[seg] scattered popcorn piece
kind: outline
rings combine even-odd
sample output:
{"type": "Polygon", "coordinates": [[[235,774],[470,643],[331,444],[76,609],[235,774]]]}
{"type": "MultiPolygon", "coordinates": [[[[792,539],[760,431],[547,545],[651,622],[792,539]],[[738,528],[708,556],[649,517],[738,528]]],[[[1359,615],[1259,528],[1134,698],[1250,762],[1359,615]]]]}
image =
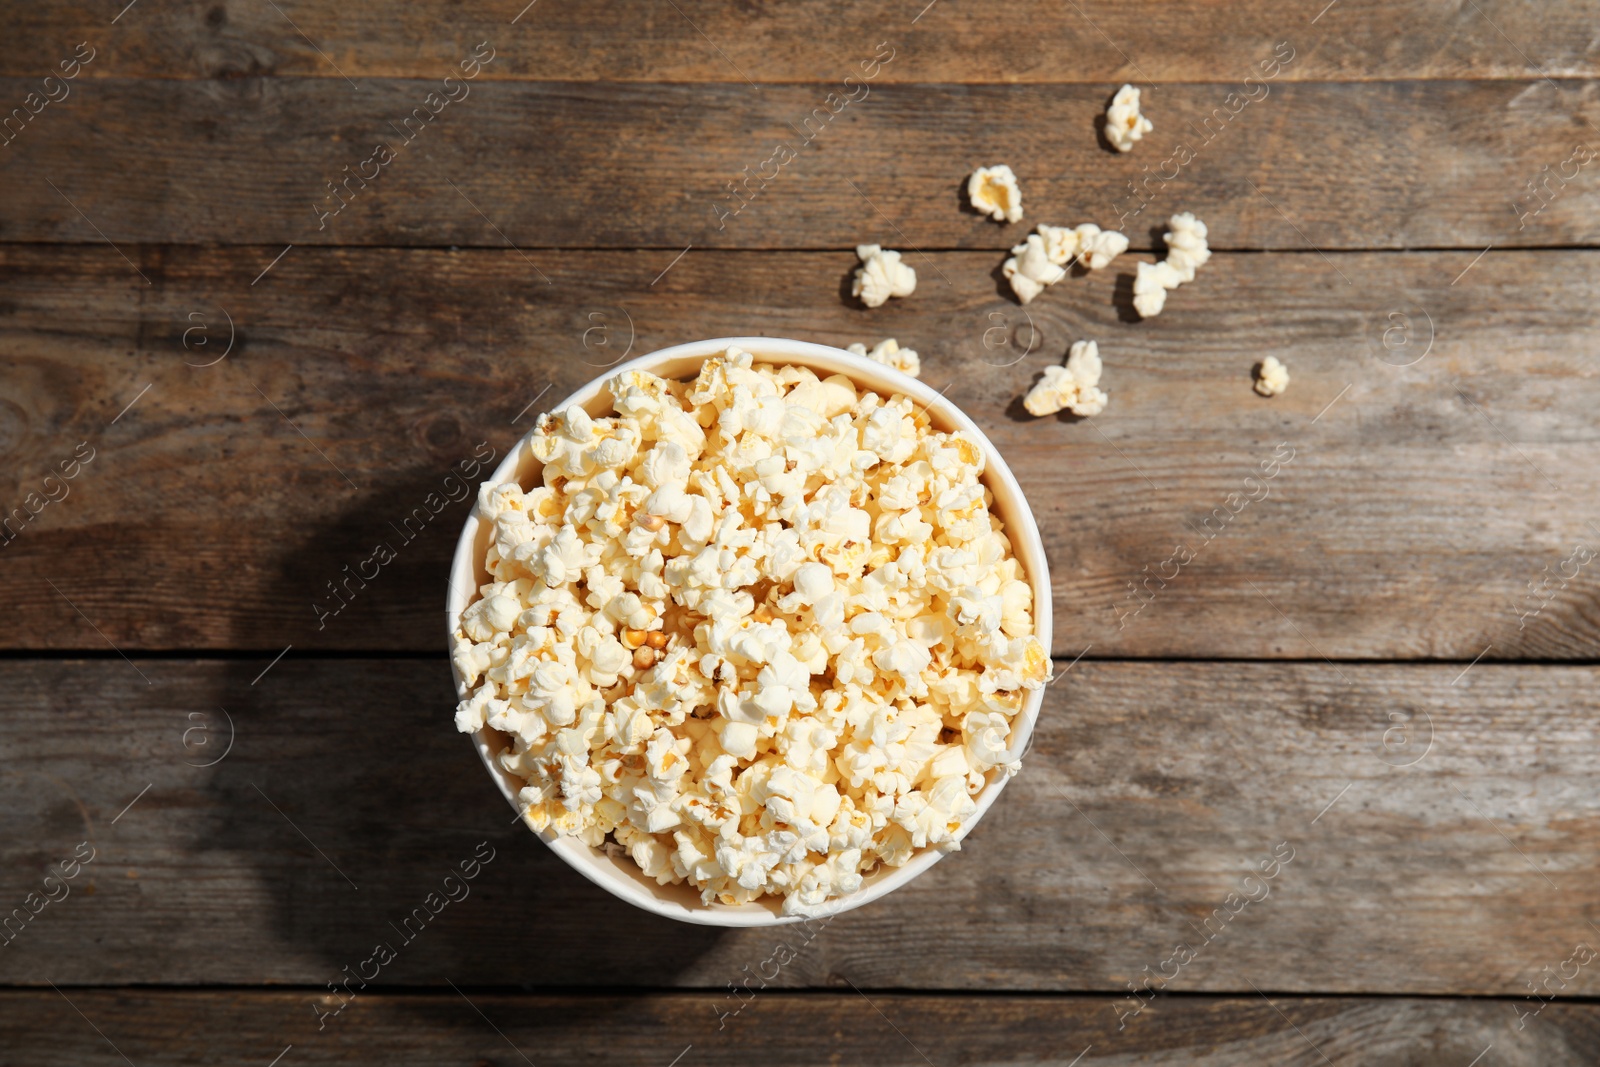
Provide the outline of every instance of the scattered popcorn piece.
{"type": "Polygon", "coordinates": [[[1125,84],[1115,95],[1107,109],[1105,119],[1105,133],[1108,140],[1120,152],[1127,152],[1147,133],[1153,131],[1153,125],[1140,111],[1140,90],[1130,84],[1125,84]]]}
{"type": "Polygon", "coordinates": [[[1014,223],[1022,220],[1021,192],[1016,178],[1010,167],[1005,164],[991,167],[981,167],[968,178],[967,189],[970,203],[975,209],[996,221],[1014,223]]]}
{"type": "Polygon", "coordinates": [[[1043,378],[1031,388],[1024,400],[1024,407],[1032,416],[1041,417],[1066,409],[1079,416],[1093,416],[1103,411],[1108,401],[1107,395],[1097,387],[1103,370],[1096,341],[1090,340],[1073,343],[1065,366],[1052,366],[1045,369],[1043,378]]]}
{"type": "Polygon", "coordinates": [[[1129,239],[1119,231],[1104,231],[1096,224],[1086,223],[1073,228],[1051,226],[1042,224],[1035,228],[1044,243],[1046,255],[1051,263],[1065,267],[1075,261],[1083,263],[1087,269],[1096,270],[1104,268],[1117,256],[1126,251],[1129,245],[1129,239]]]}
{"type": "Polygon", "coordinates": [[[1163,235],[1167,250],[1166,261],[1178,271],[1184,282],[1192,282],[1197,268],[1203,265],[1209,260],[1211,253],[1207,244],[1208,228],[1191,213],[1185,212],[1172,216],[1169,220],[1170,230],[1163,235]]]}
{"type": "Polygon", "coordinates": [[[848,346],[846,351],[864,356],[874,361],[891,367],[914,378],[920,376],[920,356],[915,350],[901,348],[895,339],[889,338],[882,341],[868,352],[864,344],[855,343],[848,346]]]}
{"type": "Polygon", "coordinates": [[[1169,218],[1170,230],[1163,235],[1168,248],[1165,260],[1154,263],[1138,263],[1134,286],[1134,307],[1142,318],[1150,318],[1160,313],[1164,306],[1167,292],[1193,280],[1197,269],[1209,260],[1211,253],[1207,243],[1207,227],[1190,213],[1184,212],[1169,218]]]}
{"type": "MultiPolygon", "coordinates": [[[[526,783],[518,795],[528,825],[629,856],[654,882],[692,885],[706,904],[739,904],[779,895],[785,914],[803,914],[856,889],[874,868],[904,864],[921,849],[957,850],[976,809],[972,795],[1012,768],[1013,721],[1027,694],[1049,678],[1048,653],[1033,632],[1031,587],[989,502],[983,450],[965,434],[937,432],[909,397],[864,391],[843,375],[821,378],[806,368],[755,363],[750,353],[731,349],[706,360],[690,382],[628,370],[607,382],[616,415],[595,418],[576,408],[541,416],[525,447],[543,465],[538,485],[484,485],[476,512],[487,529],[486,580],[453,636],[450,656],[469,693],[455,711],[458,730],[501,732],[500,766],[526,783]]],[[[1076,346],[1065,367],[1079,411],[1104,405],[1093,344],[1076,346]]],[[[887,340],[877,347],[886,360],[908,355],[887,340]]]]}
{"type": "Polygon", "coordinates": [[[1076,228],[1079,236],[1080,248],[1079,256],[1086,267],[1091,270],[1099,270],[1110,264],[1113,259],[1126,251],[1129,246],[1129,239],[1119,231],[1106,231],[1093,224],[1083,224],[1076,228]]]}
{"type": "Polygon", "coordinates": [[[916,284],[916,275],[914,269],[903,263],[899,251],[883,250],[879,245],[863,245],[856,248],[861,264],[856,271],[851,293],[867,307],[879,307],[892,297],[904,297],[913,294],[916,284]]]}
{"type": "Polygon", "coordinates": [[[1064,267],[1069,265],[1079,254],[1080,246],[1080,236],[1076,228],[1051,226],[1046,224],[1038,224],[1036,231],[1043,241],[1046,253],[1051,263],[1064,267]]]}
{"type": "Polygon", "coordinates": [[[1253,390],[1263,397],[1270,397],[1283,393],[1289,384],[1290,378],[1285,366],[1275,356],[1267,356],[1259,365],[1253,390]]]}
{"type": "Polygon", "coordinates": [[[1051,261],[1044,239],[1038,234],[1029,234],[1023,243],[1012,248],[1012,256],[1004,262],[1003,271],[1020,303],[1028,304],[1048,287],[1066,276],[1065,269],[1051,261]]]}
{"type": "Polygon", "coordinates": [[[1133,288],[1135,309],[1142,318],[1150,318],[1160,313],[1164,306],[1167,292],[1182,283],[1183,277],[1167,260],[1154,263],[1139,262],[1133,288]]]}
{"type": "Polygon", "coordinates": [[[1028,304],[1048,287],[1066,276],[1066,269],[1075,261],[1092,270],[1102,269],[1129,246],[1128,238],[1119,231],[1105,231],[1091,223],[1071,228],[1041,224],[1021,244],[1014,246],[1002,269],[1020,303],[1028,304]]]}

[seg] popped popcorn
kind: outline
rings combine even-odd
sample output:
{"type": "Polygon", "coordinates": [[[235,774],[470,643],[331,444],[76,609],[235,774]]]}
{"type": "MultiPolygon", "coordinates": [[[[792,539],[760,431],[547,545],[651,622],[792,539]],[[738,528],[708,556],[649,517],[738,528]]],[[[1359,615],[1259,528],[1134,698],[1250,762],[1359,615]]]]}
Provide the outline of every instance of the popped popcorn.
{"type": "Polygon", "coordinates": [[[1129,246],[1129,240],[1121,231],[1106,231],[1094,224],[1083,224],[1075,228],[1079,241],[1078,259],[1090,270],[1099,270],[1110,264],[1113,259],[1126,251],[1129,246]]]}
{"type": "Polygon", "coordinates": [[[1254,391],[1265,398],[1283,393],[1289,384],[1290,378],[1285,365],[1274,356],[1268,356],[1258,365],[1254,391]]]}
{"type": "MultiPolygon", "coordinates": [[[[1109,397],[1097,387],[1103,369],[1096,341],[1078,341],[1072,345],[1065,366],[1047,367],[1041,380],[1032,387],[1024,399],[1024,407],[1032,416],[1041,417],[1066,409],[1079,416],[1091,416],[1103,412],[1109,397]]],[[[993,606],[992,610],[1003,613],[1005,609],[1003,602],[993,606]]]]}
{"type": "Polygon", "coordinates": [[[1067,276],[1067,268],[1079,261],[1089,270],[1100,270],[1128,249],[1128,238],[1116,230],[1104,230],[1090,222],[1083,222],[1082,226],[1046,226],[1041,222],[1020,244],[1014,247],[1001,269],[1020,303],[1027,304],[1050,286],[1067,276]]]}
{"type": "MultiPolygon", "coordinates": [[[[706,903],[738,904],[781,895],[785,914],[800,914],[857,889],[875,868],[902,865],[921,849],[958,850],[981,790],[993,775],[1016,773],[1009,741],[1026,693],[1048,680],[1048,653],[1033,632],[1032,589],[990,504],[981,446],[966,433],[939,433],[908,397],[864,391],[842,375],[820,379],[807,368],[755,363],[750,353],[729,348],[684,383],[629,370],[607,382],[617,414],[596,419],[576,408],[542,416],[526,447],[544,465],[539,485],[485,484],[477,514],[488,530],[485,582],[453,635],[452,660],[470,692],[455,711],[458,730],[494,728],[508,739],[499,764],[526,783],[517,796],[530,825],[624,852],[657,883],[692,884],[706,903]]],[[[1075,350],[1071,371],[1098,378],[1098,359],[1075,350]]]]}
{"type": "Polygon", "coordinates": [[[847,346],[847,351],[863,356],[893,368],[914,378],[920,376],[920,356],[915,350],[900,347],[894,338],[889,338],[882,341],[869,351],[863,343],[854,343],[847,346]]]}
{"type": "Polygon", "coordinates": [[[1206,226],[1191,213],[1185,212],[1169,217],[1170,230],[1163,235],[1167,250],[1166,261],[1178,271],[1184,282],[1193,281],[1196,269],[1208,261],[1211,254],[1207,242],[1208,232],[1206,226]]]}
{"type": "Polygon", "coordinates": [[[1008,164],[989,167],[981,167],[970,176],[967,185],[968,197],[972,207],[996,221],[1013,223],[1022,220],[1021,192],[1016,177],[1008,164]]]}
{"type": "Polygon", "coordinates": [[[1193,280],[1197,269],[1209,260],[1211,253],[1207,243],[1207,227],[1190,213],[1184,212],[1169,218],[1170,230],[1163,235],[1168,249],[1165,260],[1154,263],[1138,263],[1134,285],[1134,307],[1142,318],[1155,317],[1164,307],[1167,292],[1193,280]]]}
{"type": "Polygon", "coordinates": [[[1108,141],[1120,152],[1128,152],[1139,139],[1153,130],[1153,124],[1140,111],[1140,90],[1130,84],[1125,84],[1115,95],[1107,109],[1105,119],[1105,133],[1108,141]]]}
{"type": "Polygon", "coordinates": [[[910,296],[915,291],[916,277],[914,269],[903,263],[899,251],[883,250],[879,245],[861,245],[855,250],[862,264],[856,270],[851,293],[867,307],[880,307],[892,297],[910,296]]]}
{"type": "Polygon", "coordinates": [[[1059,227],[1042,224],[1022,243],[1012,248],[1012,256],[1003,263],[1003,272],[1021,303],[1029,303],[1046,287],[1065,277],[1067,269],[1074,263],[1080,263],[1090,270],[1101,270],[1129,247],[1129,239],[1119,231],[1105,231],[1095,224],[1088,223],[1073,227],[1059,227]]]}
{"type": "Polygon", "coordinates": [[[1140,262],[1136,266],[1136,275],[1133,286],[1133,301],[1135,309],[1142,318],[1150,318],[1159,314],[1164,307],[1167,292],[1178,287],[1184,281],[1178,270],[1165,260],[1153,263],[1140,262]]]}
{"type": "Polygon", "coordinates": [[[1038,234],[1029,234],[1023,243],[1012,248],[1012,256],[1003,263],[1003,274],[1009,281],[1020,303],[1028,304],[1047,287],[1065,277],[1066,272],[1063,267],[1052,262],[1043,237],[1038,234]]]}

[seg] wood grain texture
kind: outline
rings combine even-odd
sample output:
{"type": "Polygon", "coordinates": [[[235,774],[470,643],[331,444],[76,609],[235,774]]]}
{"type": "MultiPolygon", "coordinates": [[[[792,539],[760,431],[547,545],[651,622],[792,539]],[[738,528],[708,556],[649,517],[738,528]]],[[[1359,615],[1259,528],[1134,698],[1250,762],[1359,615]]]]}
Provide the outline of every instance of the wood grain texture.
{"type": "Polygon", "coordinates": [[[1594,659],[1600,652],[1596,567],[1573,560],[1574,547],[1600,545],[1600,481],[1592,253],[1382,254],[1220,255],[1151,322],[1125,322],[1132,260],[1061,284],[1024,310],[1000,295],[992,252],[913,257],[924,279],[915,297],[866,313],[842,296],[851,253],[690,253],[675,264],[668,253],[537,253],[546,286],[517,252],[293,249],[254,285],[279,249],[138,251],[149,286],[111,249],[0,249],[0,451],[6,459],[0,499],[15,509],[82,443],[97,457],[0,552],[0,605],[8,648],[437,650],[447,561],[468,504],[449,504],[409,542],[398,529],[483,442],[503,456],[539,412],[622,358],[687,340],[763,332],[841,345],[892,336],[923,353],[924,377],[977,420],[1020,477],[1045,536],[1055,590],[1057,655],[1295,658],[1594,659]],[[1084,336],[1099,339],[1111,407],[1092,421],[1027,419],[1018,400],[1043,369],[1084,336]],[[332,620],[312,605],[384,540],[399,556],[332,620]],[[1251,365],[1271,351],[1291,368],[1290,391],[1269,402],[1250,392],[1251,365]]]}
{"type": "MultiPolygon", "coordinates": [[[[1121,155],[1100,144],[1096,125],[1110,95],[1105,86],[881,86],[829,116],[826,86],[697,84],[472,83],[469,96],[403,124],[443,82],[367,78],[357,91],[341,79],[79,80],[72,97],[37,114],[8,147],[9,194],[0,206],[0,241],[207,244],[444,245],[537,248],[642,248],[847,249],[866,242],[909,248],[1008,248],[1023,228],[1001,228],[963,206],[962,184],[976,165],[1008,161],[1020,174],[1029,221],[1126,228],[1136,247],[1151,248],[1170,214],[1188,209],[1209,223],[1213,247],[1235,249],[1482,248],[1592,244],[1600,234],[1600,187],[1571,155],[1576,144],[1600,145],[1595,85],[1534,79],[1483,82],[1262,83],[1252,104],[1222,84],[1160,86],[1145,101],[1158,127],[1135,152],[1121,155]],[[1527,186],[1549,175],[1544,211],[1527,186]]],[[[21,100],[33,83],[0,78],[2,97],[21,100]]]]}
{"type": "MultiPolygon", "coordinates": [[[[15,908],[85,839],[97,852],[64,900],[46,906],[4,950],[7,982],[26,984],[289,983],[321,988],[389,941],[399,956],[381,971],[384,985],[672,987],[719,991],[762,974],[776,987],[1101,991],[1107,1020],[1130,1009],[1129,982],[1174,994],[1265,991],[1521,996],[1554,974],[1545,996],[1595,996],[1600,964],[1561,966],[1600,937],[1589,923],[1600,844],[1600,672],[1596,668],[1457,666],[1078,663],[1052,686],[1022,773],[958,852],[891,897],[811,929],[732,931],[682,925],[627,907],[572,872],[512,821],[465,738],[452,732],[449,670],[441,660],[300,660],[279,661],[166,661],[0,662],[0,900],[15,908]],[[484,841],[494,853],[463,898],[419,931],[399,926],[484,841]],[[1266,881],[1246,879],[1275,855],[1287,858],[1266,881]],[[780,969],[769,962],[782,941],[796,957],[780,969]],[[1181,943],[1194,953],[1185,966],[1168,963],[1181,943]]],[[[1158,1030],[1166,998],[1126,1023],[1158,1030]]]]}
{"type": "Polygon", "coordinates": [[[315,998],[308,992],[41,991],[0,993],[0,1063],[47,1067],[124,1063],[113,1046],[138,1064],[264,1063],[287,1048],[283,1064],[627,1063],[666,1066],[874,1064],[896,1067],[962,1064],[1101,1067],[1116,1065],[1362,1065],[1366,1067],[1460,1067],[1492,1044],[1495,1064],[1517,1067],[1565,1067],[1594,1062],[1600,1011],[1593,1004],[1553,1004],[1521,1032],[1506,1024],[1518,1010],[1514,1002],[1242,997],[1169,999],[1146,1028],[1118,1032],[1101,999],[863,995],[850,991],[801,997],[770,994],[751,1003],[743,1017],[718,1032],[710,998],[688,995],[566,997],[449,992],[420,995],[362,994],[320,1033],[312,1022],[315,998]]]}
{"type": "Polygon", "coordinates": [[[1065,6],[1032,0],[1007,4],[1003,17],[955,3],[871,2],[844,6],[813,0],[774,5],[678,0],[673,3],[607,0],[578,7],[510,0],[468,8],[434,0],[404,5],[284,3],[278,7],[225,2],[136,6],[108,29],[113,10],[80,2],[19,9],[15,47],[0,58],[0,74],[28,77],[56,65],[61,50],[87,38],[104,47],[104,63],[89,74],[171,78],[230,78],[270,74],[333,78],[441,76],[481,40],[492,40],[502,55],[484,76],[507,79],[756,83],[841,80],[878,39],[894,40],[903,57],[880,75],[885,81],[1034,83],[1214,81],[1243,76],[1254,58],[1287,38],[1307,52],[1304,68],[1289,76],[1342,79],[1523,77],[1534,63],[1554,77],[1596,74],[1592,3],[1491,0],[1445,8],[1422,0],[1345,0],[1324,11],[1327,0],[1281,4],[1252,0],[1224,6],[1196,0],[1127,6],[1095,0],[1065,6]]]}

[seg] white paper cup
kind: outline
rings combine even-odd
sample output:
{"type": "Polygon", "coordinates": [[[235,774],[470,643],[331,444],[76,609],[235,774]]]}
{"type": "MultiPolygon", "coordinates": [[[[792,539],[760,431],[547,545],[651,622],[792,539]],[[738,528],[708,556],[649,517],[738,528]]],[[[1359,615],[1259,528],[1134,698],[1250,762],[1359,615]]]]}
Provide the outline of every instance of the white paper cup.
{"type": "MultiPolygon", "coordinates": [[[[1019,484],[985,434],[954,404],[924,384],[886,366],[836,348],[805,342],[763,337],[710,339],[671,347],[615,366],[548,410],[559,410],[577,404],[596,417],[613,413],[604,382],[620,372],[638,370],[681,380],[695,375],[706,358],[734,346],[752,353],[757,362],[806,366],[823,377],[838,373],[882,395],[905,394],[928,413],[934,426],[943,431],[965,430],[983,444],[987,459],[983,481],[994,497],[994,508],[1032,587],[1035,634],[1048,652],[1051,646],[1051,591],[1042,539],[1019,484]]],[[[662,916],[696,924],[730,927],[755,927],[798,921],[803,916],[782,916],[778,897],[737,906],[701,903],[698,890],[686,884],[659,886],[624,854],[614,858],[573,838],[548,830],[538,835],[555,853],[586,878],[633,905],[662,916]]],[[[466,521],[453,558],[447,602],[447,643],[456,630],[463,610],[478,597],[478,587],[490,580],[483,564],[489,532],[473,513],[466,521]]],[[[931,867],[944,854],[927,847],[900,868],[878,867],[855,893],[829,900],[825,908],[829,914],[852,909],[889,894],[931,867]]],[[[524,783],[501,768],[495,756],[510,744],[500,732],[484,727],[472,736],[484,766],[514,810],[520,808],[516,795],[524,783]]],[[[539,484],[540,463],[531,456],[525,436],[487,479],[492,484],[516,479],[525,489],[539,484]]],[[[1011,731],[1010,751],[1019,756],[1025,750],[1043,700],[1043,690],[1028,692],[1011,731]]],[[[974,797],[977,805],[968,827],[985,814],[1008,780],[1003,771],[992,770],[987,785],[974,797]]],[[[455,676],[457,695],[464,700],[469,690],[458,672],[455,676]]]]}

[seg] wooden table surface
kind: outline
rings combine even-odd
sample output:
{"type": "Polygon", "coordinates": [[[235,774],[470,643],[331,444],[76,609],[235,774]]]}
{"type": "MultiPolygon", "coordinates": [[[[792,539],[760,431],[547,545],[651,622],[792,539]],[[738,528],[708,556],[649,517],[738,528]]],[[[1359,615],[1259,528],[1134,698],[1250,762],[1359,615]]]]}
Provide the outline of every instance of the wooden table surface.
{"type": "Polygon", "coordinates": [[[924,1064],[1593,1064],[1600,1055],[1600,597],[1600,373],[1600,192],[1600,5],[1591,0],[898,3],[502,0],[11,3],[0,53],[0,218],[0,562],[0,910],[0,1064],[924,1064]],[[660,920],[609,898],[513,826],[466,740],[454,733],[441,619],[447,559],[467,509],[446,479],[477,453],[505,454],[539,409],[622,359],[681,341],[743,333],[843,344],[892,336],[923,354],[923,377],[981,423],[1019,476],[1043,528],[1054,586],[1056,673],[1025,768],[962,850],[892,897],[810,928],[723,932],[660,920]],[[1002,161],[1020,174],[1028,221],[1123,227],[1134,249],[1109,270],[1063,282],[1023,310],[998,273],[1017,234],[962,208],[965,175],[1002,161]],[[1131,313],[1131,271],[1181,209],[1206,221],[1216,255],[1152,322],[1131,313]],[[1110,407],[1092,420],[1026,418],[1019,397],[1072,340],[1100,343],[1110,407]],[[901,248],[921,279],[916,295],[869,312],[847,297],[855,244],[901,248]],[[1108,150],[1094,123],[1123,81],[1138,83],[1156,129],[1127,156],[1108,150]],[[395,926],[473,856],[487,857],[469,891],[409,940],[395,926]],[[335,614],[326,589],[383,542],[397,557],[335,614]],[[1270,353],[1287,363],[1293,384],[1270,402],[1251,392],[1251,366],[1270,353]],[[401,948],[365,987],[350,977],[382,940],[401,948]],[[1241,879],[1272,856],[1289,857],[1258,898],[1241,879]],[[1246,481],[1273,455],[1290,457],[1266,483],[1246,481]]]}

